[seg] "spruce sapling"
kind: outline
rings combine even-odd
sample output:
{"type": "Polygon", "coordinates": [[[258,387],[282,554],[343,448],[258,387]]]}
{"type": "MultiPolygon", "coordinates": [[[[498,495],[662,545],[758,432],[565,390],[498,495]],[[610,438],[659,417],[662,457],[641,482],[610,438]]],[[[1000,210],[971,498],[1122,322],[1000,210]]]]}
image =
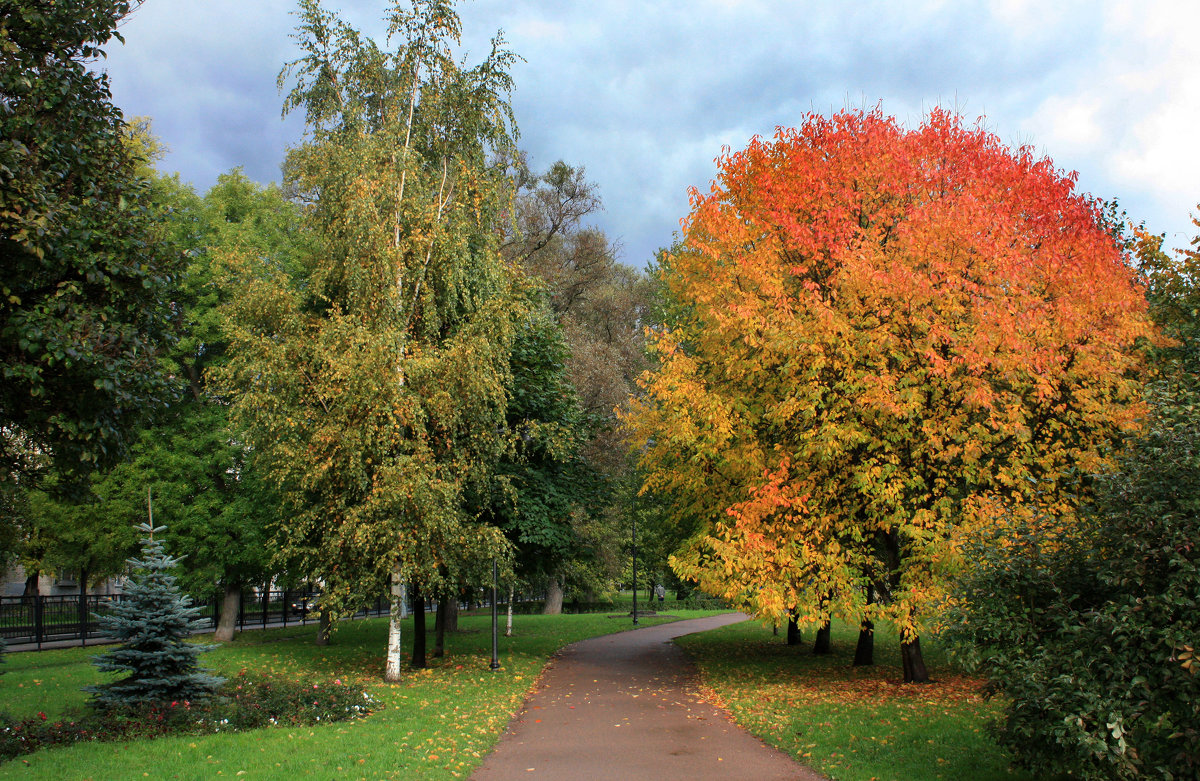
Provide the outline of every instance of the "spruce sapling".
{"type": "Polygon", "coordinates": [[[167,555],[162,539],[155,539],[155,534],[167,528],[143,523],[138,528],[148,536],[142,539],[142,557],[127,560],[134,573],[122,599],[114,604],[109,614],[96,617],[102,630],[121,641],[119,648],[93,658],[93,663],[103,672],[129,672],[129,677],[83,689],[94,695],[92,704],[101,708],[118,706],[203,700],[213,694],[225,680],[206,673],[197,664],[197,655],[213,647],[187,642],[192,630],[198,627],[199,607],[193,606],[189,597],[181,593],[171,572],[179,560],[167,555]]]}

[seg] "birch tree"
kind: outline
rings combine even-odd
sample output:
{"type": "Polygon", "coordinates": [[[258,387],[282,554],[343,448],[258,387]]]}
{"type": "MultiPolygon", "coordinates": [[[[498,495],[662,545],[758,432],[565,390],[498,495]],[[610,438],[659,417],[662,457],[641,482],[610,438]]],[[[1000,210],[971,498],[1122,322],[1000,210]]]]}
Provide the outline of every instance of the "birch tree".
{"type": "Polygon", "coordinates": [[[436,593],[447,561],[480,560],[504,551],[503,535],[465,511],[464,496],[481,489],[508,440],[504,420],[512,323],[511,279],[495,248],[494,226],[509,193],[500,160],[511,159],[515,129],[508,100],[512,55],[497,35],[485,60],[471,68],[453,59],[462,28],[451,2],[420,0],[390,8],[385,47],[364,36],[313,0],[301,0],[296,35],[302,54],[280,73],[280,87],[289,87],[283,111],[303,110],[307,121],[306,137],[285,162],[285,183],[302,203],[313,249],[302,279],[291,278],[253,256],[231,253],[226,262],[241,291],[229,309],[233,356],[225,378],[254,445],[289,504],[293,520],[283,525],[277,542],[282,555],[324,582],[323,607],[337,613],[354,609],[372,587],[391,582],[392,602],[385,679],[400,678],[401,584],[411,581],[426,593],[436,593]]]}

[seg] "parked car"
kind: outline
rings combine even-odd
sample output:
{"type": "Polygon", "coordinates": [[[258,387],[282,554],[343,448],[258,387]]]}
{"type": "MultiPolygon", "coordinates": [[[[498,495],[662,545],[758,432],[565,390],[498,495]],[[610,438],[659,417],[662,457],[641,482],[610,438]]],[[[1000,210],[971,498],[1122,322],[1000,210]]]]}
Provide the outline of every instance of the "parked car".
{"type": "Polygon", "coordinates": [[[306,596],[300,597],[293,601],[290,605],[291,610],[303,613],[317,610],[318,606],[319,594],[312,594],[306,596]]]}

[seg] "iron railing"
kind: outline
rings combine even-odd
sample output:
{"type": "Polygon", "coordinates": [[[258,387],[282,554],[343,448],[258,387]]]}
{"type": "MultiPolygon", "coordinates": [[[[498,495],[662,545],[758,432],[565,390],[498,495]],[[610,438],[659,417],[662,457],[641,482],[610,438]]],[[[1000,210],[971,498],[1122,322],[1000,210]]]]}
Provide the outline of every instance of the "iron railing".
{"type": "MultiPolygon", "coordinates": [[[[111,639],[102,630],[97,619],[126,597],[119,595],[37,595],[33,596],[0,596],[0,635],[12,651],[22,647],[40,649],[48,643],[57,647],[67,644],[87,645],[89,640],[100,642],[111,639]]],[[[240,594],[236,626],[238,630],[298,625],[319,622],[319,612],[316,608],[317,592],[284,590],[240,594]]],[[[205,600],[193,600],[192,604],[201,607],[197,627],[200,632],[212,631],[216,628],[223,599],[219,594],[205,600]]],[[[352,618],[388,616],[390,602],[381,596],[361,607],[352,618]]],[[[464,611],[483,604],[482,599],[459,602],[464,611]]],[[[426,612],[436,612],[436,600],[426,600],[426,612]]],[[[514,603],[529,601],[530,597],[521,594],[514,603]]],[[[506,603],[505,595],[500,595],[499,603],[506,603]]],[[[411,599],[408,612],[412,612],[411,599]]]]}
{"type": "MultiPolygon", "coordinates": [[[[126,597],[119,595],[49,595],[0,597],[0,635],[9,646],[35,646],[39,649],[50,642],[56,645],[76,642],[85,646],[88,641],[105,637],[97,619],[126,597]]],[[[315,608],[316,593],[284,590],[241,594],[236,625],[239,630],[260,627],[304,624],[319,621],[319,613],[315,608]]],[[[211,631],[216,628],[222,600],[219,595],[206,600],[193,600],[193,604],[201,608],[197,626],[200,631],[211,631]]],[[[380,598],[366,605],[355,614],[354,618],[387,615],[389,603],[380,598]]]]}

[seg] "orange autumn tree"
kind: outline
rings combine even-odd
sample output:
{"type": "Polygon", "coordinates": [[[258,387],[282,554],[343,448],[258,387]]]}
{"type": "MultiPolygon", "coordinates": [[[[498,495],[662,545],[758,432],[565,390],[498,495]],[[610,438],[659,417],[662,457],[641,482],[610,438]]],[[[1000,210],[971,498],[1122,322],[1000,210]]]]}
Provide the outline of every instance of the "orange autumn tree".
{"type": "Polygon", "coordinates": [[[666,500],[676,523],[695,532],[671,564],[682,577],[765,618],[819,625],[831,616],[891,620],[900,630],[905,680],[927,679],[918,642],[924,616],[944,568],[954,562],[955,539],[1004,512],[1034,511],[1053,522],[1067,523],[1092,474],[1109,458],[1142,412],[1133,342],[1151,333],[1144,298],[1095,200],[1074,192],[1075,177],[944,110],[933,110],[918,130],[907,131],[877,109],[818,116],[717,158],[718,175],[707,195],[693,190],[682,242],[662,262],[662,280],[674,321],[651,339],[660,364],[641,379],[644,394],[627,416],[646,476],[644,487],[666,500]],[[867,605],[868,585],[878,599],[867,605]]]}

